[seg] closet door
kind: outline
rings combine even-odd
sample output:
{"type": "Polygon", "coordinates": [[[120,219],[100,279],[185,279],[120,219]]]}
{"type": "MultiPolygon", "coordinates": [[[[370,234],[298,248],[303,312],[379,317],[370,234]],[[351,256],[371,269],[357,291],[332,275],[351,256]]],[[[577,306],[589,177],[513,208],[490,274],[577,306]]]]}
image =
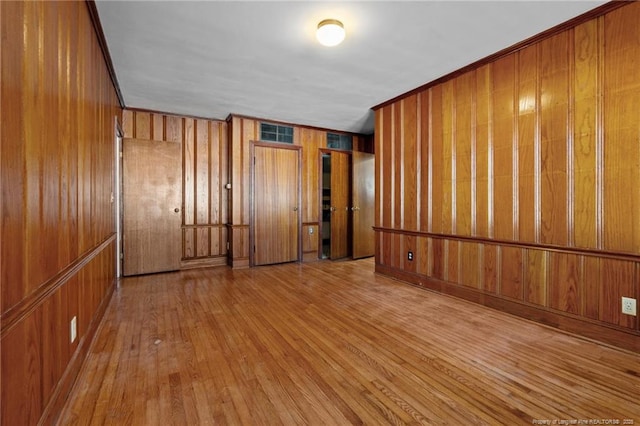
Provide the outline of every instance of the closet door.
{"type": "Polygon", "coordinates": [[[299,167],[300,161],[298,149],[283,148],[254,145],[254,161],[252,179],[253,220],[252,233],[253,252],[252,265],[262,265],[295,261],[299,261],[300,211],[300,174],[299,167]]]}
{"type": "Polygon", "coordinates": [[[350,157],[348,153],[332,152],[331,155],[331,248],[331,259],[337,259],[349,256],[349,232],[350,202],[350,157]]]}
{"type": "Polygon", "coordinates": [[[134,275],[176,270],[180,268],[182,247],[181,236],[182,215],[180,211],[182,200],[182,162],[181,145],[177,143],[132,139],[125,139],[123,143],[123,275],[134,275]]]}
{"type": "Polygon", "coordinates": [[[353,243],[352,254],[354,259],[372,256],[375,254],[375,234],[373,230],[375,207],[375,156],[372,154],[355,151],[352,154],[352,203],[353,225],[353,243]]]}

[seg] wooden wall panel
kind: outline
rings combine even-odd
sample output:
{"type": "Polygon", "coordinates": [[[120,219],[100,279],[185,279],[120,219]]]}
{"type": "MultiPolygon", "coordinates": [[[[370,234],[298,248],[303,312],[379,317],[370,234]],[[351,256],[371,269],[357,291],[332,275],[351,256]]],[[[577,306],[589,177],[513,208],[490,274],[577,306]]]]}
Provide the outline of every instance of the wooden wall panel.
{"type": "Polygon", "coordinates": [[[498,246],[490,244],[485,244],[483,247],[483,255],[482,259],[483,269],[483,290],[494,295],[498,290],[498,246]]]}
{"type": "Polygon", "coordinates": [[[603,203],[604,249],[634,253],[640,253],[640,223],[637,216],[640,209],[640,194],[637,190],[640,179],[640,139],[638,135],[640,128],[640,120],[637,113],[640,109],[640,82],[637,59],[640,54],[640,26],[636,24],[640,18],[640,4],[632,2],[628,7],[617,9],[604,17],[604,65],[603,90],[606,95],[604,99],[604,115],[603,192],[604,198],[603,203]]]}
{"type": "MultiPolygon", "coordinates": [[[[320,162],[320,153],[319,149],[326,147],[326,133],[311,129],[303,128],[300,131],[300,143],[303,147],[302,154],[302,168],[303,172],[302,177],[303,192],[302,209],[302,219],[303,223],[319,223],[320,206],[319,202],[320,162]]],[[[317,251],[317,245],[314,249],[317,251]]]]}
{"type": "Polygon", "coordinates": [[[382,134],[383,153],[377,164],[379,208],[377,226],[382,257],[391,252],[391,258],[377,259],[382,271],[404,277],[403,272],[432,288],[501,307],[523,306],[523,314],[536,320],[557,314],[551,322],[563,328],[568,322],[560,318],[584,320],[576,331],[591,330],[593,324],[603,328],[590,335],[617,343],[631,339],[608,339],[606,331],[611,329],[640,338],[637,317],[621,314],[621,296],[639,298],[640,238],[640,127],[640,79],[636,60],[640,55],[640,2],[630,2],[605,9],[601,15],[555,32],[510,53],[401,97],[376,109],[376,134],[382,134]],[[427,264],[392,263],[398,247],[392,246],[400,234],[405,236],[404,241],[426,241],[427,264]],[[414,148],[414,139],[419,141],[420,148],[414,148]],[[394,175],[403,181],[399,187],[394,175]],[[491,296],[503,301],[494,303],[491,296]]]}
{"type": "MultiPolygon", "coordinates": [[[[432,167],[421,167],[423,161],[427,164],[431,156],[431,124],[430,120],[431,114],[430,95],[430,91],[425,91],[418,94],[417,109],[416,113],[417,117],[417,145],[416,153],[417,157],[416,162],[417,184],[416,194],[417,196],[416,202],[418,211],[417,215],[419,231],[430,232],[431,207],[432,203],[431,190],[432,179],[431,175],[432,167]]],[[[378,196],[378,190],[375,195],[378,196]]]]}
{"type": "MultiPolygon", "coordinates": [[[[578,315],[583,314],[582,303],[584,296],[582,289],[583,275],[584,271],[582,265],[584,259],[579,256],[574,254],[560,253],[551,253],[550,268],[552,280],[550,281],[549,298],[549,306],[560,311],[566,312],[578,315]]],[[[598,277],[597,273],[593,278],[598,277]]]]}
{"type": "Polygon", "coordinates": [[[429,268],[430,264],[431,251],[430,248],[430,239],[426,238],[422,236],[416,237],[416,245],[415,258],[414,258],[417,263],[416,272],[423,275],[431,275],[431,272],[429,268]]]}
{"type": "Polygon", "coordinates": [[[474,242],[461,242],[460,259],[460,268],[461,272],[460,283],[468,287],[479,288],[481,287],[481,276],[480,271],[481,265],[480,258],[481,260],[480,245],[474,242]]]}
{"type": "Polygon", "coordinates": [[[518,202],[519,218],[519,240],[530,242],[539,242],[539,230],[537,226],[539,213],[539,188],[537,184],[539,178],[540,160],[539,146],[540,147],[538,122],[539,97],[538,70],[537,66],[538,54],[537,46],[531,46],[520,51],[518,57],[518,94],[519,98],[517,111],[518,125],[518,140],[519,196],[518,202]]]}
{"type": "Polygon", "coordinates": [[[600,289],[602,284],[600,271],[601,259],[597,257],[585,257],[583,261],[583,273],[582,280],[584,291],[584,295],[582,303],[582,315],[587,318],[596,320],[600,319],[600,297],[601,299],[600,289]]]}
{"type": "Polygon", "coordinates": [[[445,243],[444,245],[445,240],[438,238],[434,238],[432,241],[432,254],[431,258],[433,263],[432,265],[433,271],[433,277],[441,280],[445,279],[445,243]]]}
{"type": "Polygon", "coordinates": [[[501,267],[500,274],[501,279],[499,283],[500,289],[500,294],[506,297],[519,300],[523,300],[523,270],[523,248],[506,246],[501,248],[500,253],[501,257],[500,262],[501,267]]]}
{"type": "Polygon", "coordinates": [[[524,279],[524,300],[531,303],[542,306],[547,306],[548,278],[548,260],[549,252],[542,250],[529,249],[525,251],[526,259],[524,269],[525,274],[524,279]]]}
{"type": "Polygon", "coordinates": [[[472,169],[475,170],[475,132],[472,133],[475,121],[475,71],[461,76],[454,80],[456,105],[455,110],[455,159],[455,172],[451,174],[455,180],[455,205],[456,235],[472,236],[475,226],[475,189],[475,181],[472,181],[472,169]],[[474,148],[472,152],[472,143],[474,148]]]}
{"type": "Polygon", "coordinates": [[[41,389],[43,379],[40,365],[43,353],[41,339],[44,335],[44,330],[41,329],[42,320],[41,315],[41,307],[22,320],[19,324],[3,337],[2,342],[3,348],[0,367],[2,372],[2,424],[36,424],[40,418],[44,409],[42,398],[41,389]]]}
{"type": "Polygon", "coordinates": [[[568,102],[569,85],[568,72],[568,55],[571,47],[568,41],[568,33],[565,32],[541,42],[538,46],[539,53],[540,109],[540,187],[540,208],[541,212],[540,227],[540,243],[568,246],[568,229],[567,224],[568,204],[573,201],[568,198],[567,183],[567,152],[572,150],[572,140],[567,133],[569,113],[568,102]]]}
{"type": "Polygon", "coordinates": [[[599,319],[604,322],[614,324],[634,330],[638,330],[638,316],[621,315],[621,296],[637,298],[637,286],[636,265],[634,262],[611,259],[601,259],[600,266],[600,290],[599,319]]]}
{"type": "Polygon", "coordinates": [[[400,128],[402,132],[402,158],[398,159],[402,165],[401,188],[401,197],[404,199],[401,207],[401,225],[403,229],[412,230],[417,230],[418,218],[418,211],[417,194],[419,190],[417,171],[417,156],[419,148],[417,138],[417,96],[412,96],[402,100],[402,112],[404,125],[400,128]]]}
{"type": "Polygon", "coordinates": [[[391,219],[393,211],[393,207],[394,193],[392,192],[393,172],[392,168],[394,164],[392,153],[393,140],[392,137],[392,107],[387,107],[382,109],[380,113],[382,129],[375,134],[382,134],[381,150],[376,147],[376,152],[380,152],[384,162],[380,166],[380,181],[382,190],[387,196],[381,198],[381,206],[379,211],[380,219],[380,224],[384,227],[391,227],[391,219]]]}
{"type": "Polygon", "coordinates": [[[430,215],[430,221],[429,232],[438,233],[445,233],[442,220],[444,199],[443,186],[444,175],[443,154],[443,118],[442,85],[437,86],[429,89],[430,97],[430,110],[431,114],[429,119],[430,135],[430,156],[427,158],[423,158],[420,167],[424,167],[425,162],[430,165],[429,170],[431,179],[430,190],[430,197],[425,201],[429,203],[430,215]]]}
{"type": "Polygon", "coordinates": [[[446,240],[444,241],[445,253],[445,280],[456,283],[460,283],[460,247],[462,243],[458,241],[446,240]]]}
{"type": "Polygon", "coordinates": [[[418,258],[417,241],[415,236],[411,235],[403,235],[401,241],[401,246],[400,255],[402,260],[404,264],[403,269],[410,272],[416,272],[418,268],[418,258]],[[409,260],[407,254],[409,251],[413,252],[414,256],[413,260],[409,260]]]}
{"type": "Polygon", "coordinates": [[[315,253],[317,256],[318,250],[318,242],[319,244],[318,235],[318,225],[312,224],[313,225],[304,224],[302,230],[302,238],[303,242],[302,246],[303,250],[303,253],[315,253]]]}
{"type": "Polygon", "coordinates": [[[90,8],[83,2],[0,2],[1,58],[0,100],[2,109],[0,160],[1,181],[0,220],[1,237],[0,276],[1,321],[0,334],[0,424],[50,424],[59,412],[95,332],[88,324],[98,324],[115,283],[114,224],[112,197],[114,193],[115,119],[121,119],[121,110],[92,21],[90,8]],[[69,336],[70,319],[78,317],[78,338],[71,344],[69,336]],[[84,280],[93,275],[98,280],[84,280]]]}
{"type": "Polygon", "coordinates": [[[476,194],[475,223],[475,235],[479,237],[491,238],[493,211],[493,197],[492,160],[493,156],[492,143],[491,79],[490,66],[486,65],[476,71],[476,93],[475,136],[476,151],[475,160],[475,177],[476,194]]]}
{"type": "Polygon", "coordinates": [[[599,106],[598,99],[599,69],[598,62],[599,46],[598,21],[592,20],[575,28],[574,35],[574,79],[573,83],[574,101],[573,113],[574,119],[574,133],[573,168],[574,172],[573,203],[574,209],[573,213],[574,221],[573,231],[575,246],[580,247],[600,248],[598,234],[598,196],[600,181],[597,158],[599,106]]]}
{"type": "MultiPolygon", "coordinates": [[[[234,267],[249,267],[249,250],[250,190],[249,184],[250,168],[250,147],[252,142],[260,141],[260,126],[261,122],[274,123],[271,120],[232,115],[227,120],[229,138],[228,145],[228,172],[231,182],[228,201],[229,217],[227,229],[229,233],[230,248],[228,263],[234,267]]],[[[301,193],[302,205],[301,205],[303,233],[312,228],[317,230],[320,222],[320,148],[326,148],[326,133],[331,130],[320,129],[285,123],[277,123],[293,127],[293,145],[302,146],[302,161],[301,166],[302,184],[301,193]]],[[[354,148],[370,151],[378,150],[391,157],[385,138],[386,133],[378,133],[373,147],[370,136],[354,135],[354,148]]],[[[389,168],[378,169],[376,176],[379,181],[393,181],[393,162],[389,168]]],[[[318,246],[312,251],[308,246],[303,251],[303,260],[318,260],[310,253],[317,252],[318,246]]],[[[318,241],[316,236],[303,235],[303,248],[306,240],[308,244],[311,240],[318,241]]],[[[380,126],[384,126],[384,117],[379,117],[380,126]]],[[[391,216],[383,216],[380,220],[390,220],[391,216]]],[[[402,163],[400,156],[394,154],[398,161],[402,163]]],[[[396,114],[400,118],[400,106],[396,114]]],[[[377,215],[383,210],[377,208],[377,215]]],[[[398,195],[400,190],[396,187],[398,195]]],[[[398,132],[402,129],[398,126],[398,132]]],[[[399,146],[396,150],[400,152],[399,146]]],[[[398,196],[394,191],[394,196],[398,196]]]]}
{"type": "Polygon", "coordinates": [[[441,216],[440,218],[442,233],[449,234],[456,233],[455,227],[456,223],[455,196],[456,198],[455,187],[455,140],[454,138],[455,114],[454,91],[453,80],[443,84],[442,91],[442,144],[441,159],[437,160],[442,166],[442,198],[438,201],[442,204],[441,216]]]}
{"type": "Polygon", "coordinates": [[[182,267],[225,264],[227,253],[228,192],[224,185],[228,182],[229,161],[227,122],[137,110],[125,110],[123,116],[125,137],[133,137],[140,134],[149,136],[153,140],[171,143],[180,143],[182,147],[183,177],[182,182],[182,241],[177,243],[182,245],[182,267]],[[143,125],[145,129],[140,129],[138,125],[143,125]]]}
{"type": "Polygon", "coordinates": [[[496,205],[494,212],[494,230],[493,235],[496,239],[505,240],[512,240],[514,236],[513,212],[516,201],[514,197],[514,187],[517,183],[514,177],[514,101],[515,69],[515,57],[511,55],[497,61],[493,65],[492,109],[493,113],[492,121],[493,131],[492,141],[493,145],[493,168],[492,172],[494,184],[494,198],[496,205]]]}
{"type": "Polygon", "coordinates": [[[393,197],[391,205],[391,223],[394,228],[398,228],[402,227],[402,221],[404,213],[404,199],[405,195],[403,190],[404,166],[404,160],[403,156],[404,142],[402,136],[404,125],[396,125],[403,122],[403,104],[392,105],[392,116],[393,118],[392,133],[394,140],[399,142],[392,145],[392,154],[393,161],[391,171],[391,183],[393,190],[393,197]]]}

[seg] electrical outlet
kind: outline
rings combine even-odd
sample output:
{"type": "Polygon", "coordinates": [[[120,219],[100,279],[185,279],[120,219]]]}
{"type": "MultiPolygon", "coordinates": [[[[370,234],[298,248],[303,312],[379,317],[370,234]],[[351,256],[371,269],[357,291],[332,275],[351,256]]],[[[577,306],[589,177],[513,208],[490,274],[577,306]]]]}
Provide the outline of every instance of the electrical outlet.
{"type": "Polygon", "coordinates": [[[313,227],[309,227],[308,232],[310,235],[314,233],[314,229],[313,227]]]}
{"type": "Polygon", "coordinates": [[[622,313],[628,315],[635,316],[637,315],[636,304],[636,299],[626,297],[622,297],[622,313]]]}
{"type": "Polygon", "coordinates": [[[76,339],[77,335],[77,316],[74,316],[71,321],[70,324],[70,340],[72,344],[76,339]]]}
{"type": "Polygon", "coordinates": [[[414,256],[412,251],[408,251],[407,258],[409,261],[413,261],[413,258],[414,256]]]}

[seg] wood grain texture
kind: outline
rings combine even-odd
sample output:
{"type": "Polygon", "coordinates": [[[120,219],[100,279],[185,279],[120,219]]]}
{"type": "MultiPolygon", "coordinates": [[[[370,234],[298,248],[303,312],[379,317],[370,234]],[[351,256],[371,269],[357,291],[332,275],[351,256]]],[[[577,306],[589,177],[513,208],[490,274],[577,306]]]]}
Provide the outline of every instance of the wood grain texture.
{"type": "Polygon", "coordinates": [[[78,349],[78,341],[91,338],[87,324],[101,316],[99,306],[108,300],[115,278],[113,205],[110,198],[115,191],[113,179],[115,118],[122,114],[87,3],[81,2],[1,2],[0,7],[1,58],[0,99],[2,143],[0,149],[0,246],[0,308],[2,318],[0,368],[0,424],[48,424],[58,415],[69,384],[75,380],[79,363],[84,359],[84,353],[78,349]],[[70,344],[68,323],[74,315],[78,317],[78,340],[70,344]]]}
{"type": "Polygon", "coordinates": [[[350,156],[346,153],[334,151],[330,153],[331,159],[331,215],[330,222],[331,226],[330,239],[330,255],[331,259],[338,259],[346,257],[351,254],[350,210],[351,204],[351,179],[350,156]]]}
{"type": "Polygon", "coordinates": [[[583,265],[584,259],[579,256],[575,255],[560,253],[553,253],[551,256],[551,274],[554,279],[550,281],[549,300],[549,306],[555,309],[575,314],[582,314],[582,301],[585,296],[580,284],[584,282],[585,272],[583,265]]]}
{"type": "Polygon", "coordinates": [[[300,202],[300,151],[296,149],[282,148],[265,144],[253,148],[254,163],[252,188],[253,210],[253,236],[252,265],[261,265],[288,262],[300,260],[299,253],[299,240],[301,229],[299,206],[300,202]]]}
{"type": "Polygon", "coordinates": [[[201,119],[133,109],[127,109],[124,113],[124,137],[131,138],[141,133],[137,123],[150,123],[150,131],[142,130],[143,135],[154,141],[177,143],[181,146],[182,175],[180,184],[182,196],[182,236],[178,243],[182,246],[181,261],[213,259],[227,256],[226,224],[228,220],[228,199],[229,191],[224,187],[228,180],[229,160],[227,123],[223,121],[201,119]]]}
{"type": "Polygon", "coordinates": [[[638,78],[636,58],[640,55],[640,29],[636,24],[640,18],[640,5],[634,2],[627,7],[612,12],[604,17],[604,67],[603,90],[606,95],[604,99],[604,132],[603,175],[604,245],[607,249],[636,253],[640,252],[640,229],[636,215],[640,208],[640,195],[635,189],[640,181],[640,140],[638,136],[639,120],[635,111],[640,110],[640,78],[638,78]]]}
{"type": "Polygon", "coordinates": [[[474,424],[531,424],[533,419],[610,418],[639,418],[640,410],[634,394],[638,384],[638,355],[588,341],[490,309],[411,287],[374,273],[372,260],[352,262],[277,265],[246,271],[228,269],[196,270],[150,277],[127,278],[116,295],[78,383],[58,424],[66,425],[115,423],[152,424],[169,419],[180,424],[474,424]]]}
{"type": "MultiPolygon", "coordinates": [[[[229,265],[246,267],[245,247],[249,246],[248,233],[243,231],[235,231],[249,226],[250,210],[250,202],[248,180],[250,165],[250,143],[260,141],[260,122],[274,123],[293,127],[293,145],[302,147],[301,174],[302,174],[301,191],[302,202],[300,207],[302,223],[318,222],[320,217],[320,149],[326,149],[326,134],[329,129],[323,129],[289,123],[282,123],[271,120],[235,115],[231,114],[227,121],[229,138],[228,142],[228,172],[231,182],[231,190],[227,191],[229,209],[228,220],[229,224],[230,240],[229,265]]],[[[370,137],[359,135],[352,135],[354,139],[354,149],[373,151],[373,143],[370,137]]]]}
{"type": "Polygon", "coordinates": [[[514,96],[515,74],[515,60],[513,56],[509,56],[492,64],[493,85],[492,89],[493,121],[493,168],[492,172],[494,184],[494,194],[496,206],[494,213],[494,227],[493,236],[498,239],[513,239],[513,214],[514,204],[518,201],[513,198],[514,188],[514,170],[513,166],[514,154],[514,96]]]}
{"type": "Polygon", "coordinates": [[[408,230],[417,230],[418,210],[418,195],[419,185],[417,185],[417,154],[419,147],[417,144],[417,97],[413,96],[407,98],[402,101],[402,112],[404,123],[400,128],[402,132],[402,158],[397,158],[402,165],[401,188],[402,204],[401,227],[408,230]]]}
{"type": "Polygon", "coordinates": [[[575,124],[574,129],[574,154],[573,165],[575,173],[574,182],[574,239],[577,247],[598,247],[597,238],[598,233],[597,224],[598,207],[597,203],[598,175],[597,170],[596,145],[599,124],[597,120],[598,104],[598,75],[599,71],[598,44],[601,39],[598,33],[598,23],[594,20],[576,27],[574,31],[574,54],[575,78],[573,83],[575,96],[575,102],[573,110],[575,124]]]}
{"type": "MultiPolygon", "coordinates": [[[[300,143],[303,147],[302,152],[302,182],[303,194],[302,207],[302,218],[303,222],[320,222],[320,216],[319,181],[321,172],[319,168],[320,149],[326,146],[326,133],[314,130],[304,128],[300,130],[300,143]]],[[[313,248],[317,251],[317,246],[313,248]]]]}
{"type": "Polygon", "coordinates": [[[352,254],[353,259],[374,256],[375,244],[373,227],[374,223],[375,201],[375,154],[354,151],[351,156],[352,160],[352,254]]]}
{"type": "Polygon", "coordinates": [[[634,1],[602,9],[602,13],[510,52],[429,85],[376,108],[376,132],[383,132],[385,154],[377,164],[386,174],[379,177],[379,220],[374,227],[381,230],[434,238],[434,253],[428,256],[433,268],[420,273],[427,278],[443,279],[452,284],[473,288],[464,276],[474,276],[465,263],[456,270],[456,253],[475,261],[475,254],[465,242],[481,242],[477,257],[490,264],[474,280],[485,292],[525,303],[546,312],[550,310],[592,321],[637,330],[635,317],[619,315],[621,291],[640,297],[640,284],[631,281],[631,272],[615,272],[609,261],[621,261],[625,268],[638,261],[640,250],[640,194],[636,189],[640,184],[640,120],[635,112],[640,110],[640,80],[635,59],[640,55],[640,4],[634,1]],[[414,205],[410,193],[400,196],[392,181],[395,170],[411,182],[415,170],[418,199],[414,205]],[[624,284],[612,285],[601,277],[609,273],[624,284]],[[415,128],[422,147],[419,151],[411,147],[415,128]],[[404,218],[400,224],[384,215],[404,218]],[[418,225],[406,222],[416,214],[418,225]],[[403,153],[404,163],[398,160],[397,153],[403,153]]]}
{"type": "Polygon", "coordinates": [[[318,235],[319,231],[319,227],[317,223],[312,224],[310,223],[304,223],[302,229],[302,248],[303,254],[312,253],[316,256],[310,256],[309,258],[314,260],[318,260],[318,249],[319,239],[318,235]]]}
{"type": "Polygon", "coordinates": [[[181,147],[178,143],[133,139],[124,139],[123,144],[123,271],[124,275],[132,275],[175,270],[179,269],[181,256],[180,229],[182,218],[180,205],[182,201],[180,182],[182,178],[181,160],[180,155],[181,147]]]}

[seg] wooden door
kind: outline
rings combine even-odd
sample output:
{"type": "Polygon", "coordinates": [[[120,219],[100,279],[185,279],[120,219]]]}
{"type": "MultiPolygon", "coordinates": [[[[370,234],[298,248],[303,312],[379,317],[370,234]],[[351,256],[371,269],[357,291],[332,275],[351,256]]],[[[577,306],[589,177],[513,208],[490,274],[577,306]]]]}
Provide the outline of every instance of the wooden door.
{"type": "Polygon", "coordinates": [[[124,255],[123,268],[124,276],[176,270],[180,268],[180,262],[182,249],[181,236],[182,217],[180,210],[182,199],[182,162],[181,145],[177,143],[130,139],[125,139],[123,145],[123,251],[124,255]]]}
{"type": "Polygon", "coordinates": [[[252,234],[253,252],[252,265],[261,265],[299,261],[300,212],[300,192],[299,149],[293,149],[254,145],[253,190],[253,230],[252,234]]]}
{"type": "Polygon", "coordinates": [[[352,235],[353,241],[353,245],[352,250],[354,259],[372,256],[375,254],[375,234],[373,230],[375,211],[375,156],[372,154],[354,151],[352,154],[352,193],[353,231],[352,235]]]}
{"type": "Polygon", "coordinates": [[[337,259],[349,256],[349,242],[350,182],[349,154],[338,152],[331,152],[331,218],[330,222],[331,230],[331,259],[337,259]]]}

